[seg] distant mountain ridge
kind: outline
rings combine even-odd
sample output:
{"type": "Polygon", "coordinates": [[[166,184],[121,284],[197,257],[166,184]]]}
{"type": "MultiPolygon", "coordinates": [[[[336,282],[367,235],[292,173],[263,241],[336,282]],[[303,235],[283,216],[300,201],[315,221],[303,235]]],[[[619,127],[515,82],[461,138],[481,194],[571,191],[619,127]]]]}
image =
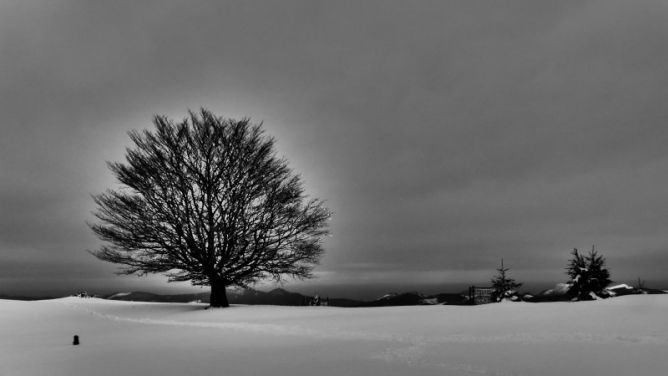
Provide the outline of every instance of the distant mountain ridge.
{"type": "Polygon", "coordinates": [[[468,297],[462,294],[444,293],[433,295],[426,295],[416,292],[407,292],[405,293],[393,293],[387,294],[375,300],[367,302],[363,302],[359,305],[362,307],[400,306],[419,305],[434,305],[438,304],[457,305],[463,305],[468,304],[468,297]]]}
{"type": "MultiPolygon", "coordinates": [[[[465,305],[469,304],[467,292],[426,295],[418,292],[405,292],[401,293],[389,293],[371,301],[364,301],[342,298],[334,298],[320,297],[323,305],[342,307],[372,307],[422,305],[465,305]]],[[[228,294],[228,299],[231,304],[258,305],[300,306],[309,305],[313,297],[279,288],[267,292],[251,289],[229,289],[228,294]]],[[[209,303],[209,292],[185,294],[158,294],[140,291],[132,292],[119,292],[112,294],[94,296],[109,300],[182,303],[198,302],[209,303]]],[[[568,301],[573,298],[568,294],[569,285],[565,283],[558,283],[554,287],[535,294],[525,293],[520,295],[522,301],[539,303],[540,302],[568,301]]],[[[609,285],[606,290],[610,296],[618,296],[634,294],[667,294],[668,290],[647,288],[638,288],[623,283],[609,285]]],[[[58,298],[53,296],[35,297],[0,294],[0,300],[43,300],[58,298]]]]}
{"type": "MultiPolygon", "coordinates": [[[[571,301],[574,298],[569,294],[570,284],[566,283],[558,283],[552,288],[544,290],[534,295],[530,294],[526,294],[522,297],[524,301],[539,303],[544,302],[571,301]]],[[[610,297],[641,294],[666,294],[667,290],[648,288],[640,288],[629,285],[625,283],[613,283],[604,289],[604,296],[610,297]]]]}
{"type": "Polygon", "coordinates": [[[5,300],[13,300],[28,301],[47,300],[54,299],[57,297],[51,296],[28,296],[16,295],[0,294],[0,299],[5,300]]]}
{"type": "Polygon", "coordinates": [[[135,291],[129,292],[116,293],[102,297],[103,299],[125,301],[159,302],[172,302],[185,303],[199,301],[203,301],[204,297],[208,300],[208,293],[190,294],[183,294],[165,295],[139,291],[135,291]]]}
{"type": "MultiPolygon", "coordinates": [[[[226,293],[230,304],[267,305],[274,305],[297,306],[307,305],[311,301],[312,297],[288,291],[282,288],[278,288],[267,292],[252,289],[236,290],[230,290],[226,293]]],[[[164,302],[198,302],[209,303],[210,293],[166,295],[155,294],[146,292],[129,292],[127,293],[117,293],[103,297],[103,299],[129,301],[164,302]]]]}
{"type": "MultiPolygon", "coordinates": [[[[321,298],[321,302],[330,306],[347,307],[369,307],[392,306],[421,305],[447,304],[460,305],[466,304],[467,296],[460,294],[450,294],[446,293],[426,296],[417,292],[408,292],[406,293],[391,293],[372,301],[360,301],[342,298],[321,298]]],[[[230,304],[267,305],[300,306],[308,305],[313,300],[312,296],[303,295],[299,293],[291,292],[281,288],[277,288],[268,292],[250,289],[228,291],[228,300],[230,304]]],[[[179,302],[183,303],[194,302],[209,303],[209,293],[167,295],[163,295],[146,292],[125,292],[104,296],[103,299],[127,301],[162,302],[179,302]]]]}

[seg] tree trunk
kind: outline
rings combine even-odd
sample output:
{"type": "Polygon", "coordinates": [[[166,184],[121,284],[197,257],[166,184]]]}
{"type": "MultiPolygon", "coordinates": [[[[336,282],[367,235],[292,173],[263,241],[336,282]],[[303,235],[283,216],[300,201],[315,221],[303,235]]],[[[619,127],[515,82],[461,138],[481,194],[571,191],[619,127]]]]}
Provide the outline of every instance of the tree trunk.
{"type": "Polygon", "coordinates": [[[226,294],[226,286],[223,282],[219,281],[211,281],[210,307],[219,308],[224,308],[229,307],[229,305],[226,294]]]}

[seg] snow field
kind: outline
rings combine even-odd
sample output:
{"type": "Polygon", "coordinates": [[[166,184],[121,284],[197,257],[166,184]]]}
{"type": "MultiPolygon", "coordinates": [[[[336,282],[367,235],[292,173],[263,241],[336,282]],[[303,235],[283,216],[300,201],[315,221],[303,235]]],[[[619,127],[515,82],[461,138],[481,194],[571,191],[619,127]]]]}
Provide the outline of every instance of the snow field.
{"type": "Polygon", "coordinates": [[[503,303],[472,307],[452,306],[426,306],[363,308],[244,306],[207,310],[200,304],[140,303],[72,298],[32,302],[0,300],[0,376],[29,375],[297,375],[668,375],[668,295],[640,295],[590,302],[568,303],[503,303]],[[81,346],[72,346],[72,336],[80,335],[81,346]]]}

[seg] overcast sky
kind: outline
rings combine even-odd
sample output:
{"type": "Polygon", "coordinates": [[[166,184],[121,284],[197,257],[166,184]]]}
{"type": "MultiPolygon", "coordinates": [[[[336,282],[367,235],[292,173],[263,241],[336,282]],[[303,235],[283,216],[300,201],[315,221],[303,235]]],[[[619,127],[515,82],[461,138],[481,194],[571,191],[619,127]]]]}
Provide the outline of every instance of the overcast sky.
{"type": "Polygon", "coordinates": [[[277,138],[278,151],[302,177],[309,195],[325,199],[334,214],[317,280],[286,284],[286,289],[354,296],[383,290],[449,290],[450,285],[487,284],[502,257],[514,278],[534,286],[566,281],[565,268],[571,248],[590,249],[593,243],[607,259],[614,281],[632,282],[639,277],[656,284],[666,283],[668,263],[668,3],[664,1],[327,1],[206,2],[202,1],[6,1],[0,2],[0,293],[58,293],[76,290],[164,290],[165,279],[115,277],[114,268],[85,252],[100,245],[86,224],[94,207],[91,196],[116,184],[104,162],[123,160],[129,130],[150,128],[154,113],[182,119],[189,109],[208,108],[219,115],[263,121],[267,133],[277,138]]]}

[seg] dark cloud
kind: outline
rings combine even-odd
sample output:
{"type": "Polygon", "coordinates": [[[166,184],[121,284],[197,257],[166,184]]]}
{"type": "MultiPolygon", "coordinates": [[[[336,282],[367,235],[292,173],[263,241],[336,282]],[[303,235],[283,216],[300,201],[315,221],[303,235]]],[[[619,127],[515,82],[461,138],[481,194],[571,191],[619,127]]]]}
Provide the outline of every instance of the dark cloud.
{"type": "MultiPolygon", "coordinates": [[[[123,280],[108,274],[113,268],[82,252],[98,245],[85,224],[93,207],[89,195],[114,185],[104,161],[122,159],[129,129],[150,127],[150,117],[157,112],[181,119],[189,108],[207,107],[220,114],[261,120],[314,196],[325,198],[335,213],[319,280],[311,286],[348,282],[387,285],[416,281],[428,285],[486,280],[502,256],[522,280],[563,280],[563,266],[572,247],[588,248],[595,242],[613,267],[613,279],[661,279],[667,236],[668,133],[663,125],[668,117],[668,9],[661,1],[511,2],[498,3],[388,2],[199,2],[27,3],[17,1],[0,4],[0,125],[4,134],[0,139],[0,205],[0,263],[36,271],[50,269],[43,280],[68,279],[70,270],[86,270],[110,284],[123,280]]],[[[12,273],[12,286],[37,281],[33,274],[22,280],[12,273]]]]}

